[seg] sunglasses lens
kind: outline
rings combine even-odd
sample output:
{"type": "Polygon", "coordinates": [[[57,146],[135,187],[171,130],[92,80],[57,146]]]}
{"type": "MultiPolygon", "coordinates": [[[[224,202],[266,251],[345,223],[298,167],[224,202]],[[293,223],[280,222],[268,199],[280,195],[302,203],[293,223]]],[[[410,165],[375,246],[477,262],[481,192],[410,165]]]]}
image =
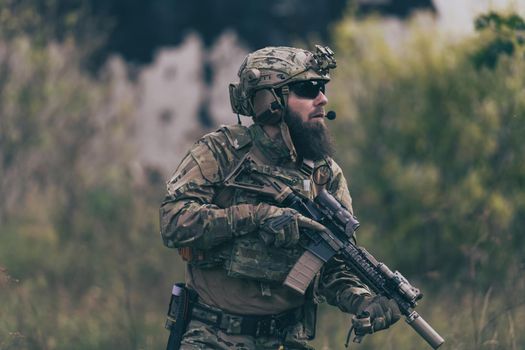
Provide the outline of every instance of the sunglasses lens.
{"type": "Polygon", "coordinates": [[[321,81],[307,81],[301,82],[291,85],[291,90],[298,96],[304,98],[314,99],[318,96],[319,92],[325,93],[325,83],[321,81]]]}

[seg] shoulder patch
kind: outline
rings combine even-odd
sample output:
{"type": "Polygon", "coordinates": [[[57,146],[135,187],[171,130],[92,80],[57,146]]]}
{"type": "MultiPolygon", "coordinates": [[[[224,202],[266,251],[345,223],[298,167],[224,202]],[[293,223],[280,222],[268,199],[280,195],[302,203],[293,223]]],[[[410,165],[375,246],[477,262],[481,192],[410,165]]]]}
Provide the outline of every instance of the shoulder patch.
{"type": "Polygon", "coordinates": [[[218,131],[223,132],[234,149],[238,150],[248,145],[252,142],[251,136],[247,127],[240,125],[222,125],[218,131]]]}
{"type": "Polygon", "coordinates": [[[320,186],[324,186],[332,182],[334,176],[333,161],[324,159],[316,161],[313,166],[313,180],[315,184],[320,186]]]}
{"type": "Polygon", "coordinates": [[[213,153],[206,143],[200,141],[190,152],[191,156],[197,164],[204,179],[212,183],[220,182],[221,178],[217,161],[213,153]]]}

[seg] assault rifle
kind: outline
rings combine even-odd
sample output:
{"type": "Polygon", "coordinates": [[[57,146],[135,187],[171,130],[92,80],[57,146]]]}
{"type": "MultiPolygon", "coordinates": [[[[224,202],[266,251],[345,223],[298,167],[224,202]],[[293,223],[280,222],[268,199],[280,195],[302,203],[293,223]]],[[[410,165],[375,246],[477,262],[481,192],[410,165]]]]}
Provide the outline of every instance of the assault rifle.
{"type": "MultiPolygon", "coordinates": [[[[303,215],[325,226],[327,230],[322,232],[309,230],[302,232],[307,238],[304,245],[305,251],[296,263],[283,283],[303,295],[317,273],[326,262],[336,255],[375,293],[394,300],[397,304],[407,323],[435,350],[445,342],[444,340],[414,309],[423,295],[418,289],[411,285],[405,277],[397,271],[394,272],[383,263],[378,261],[368,252],[354,243],[354,233],[360,225],[356,218],[323,188],[313,201],[296,192],[277,176],[270,176],[263,171],[264,167],[251,152],[248,152],[236,167],[224,180],[224,186],[251,191],[267,197],[280,206],[293,208],[303,215]]],[[[349,337],[354,327],[356,336],[353,342],[360,342],[367,333],[373,332],[369,316],[366,312],[353,318],[353,326],[350,330],[349,337]]]]}

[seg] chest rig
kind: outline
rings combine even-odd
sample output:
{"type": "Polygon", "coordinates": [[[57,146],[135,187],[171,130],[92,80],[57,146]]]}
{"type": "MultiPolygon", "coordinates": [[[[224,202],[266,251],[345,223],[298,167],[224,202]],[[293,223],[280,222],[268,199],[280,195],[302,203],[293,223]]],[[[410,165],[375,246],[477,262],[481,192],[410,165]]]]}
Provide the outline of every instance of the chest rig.
{"type": "MultiPolygon", "coordinates": [[[[229,144],[237,153],[236,157],[237,161],[230,169],[222,169],[225,175],[223,180],[218,184],[218,190],[213,203],[223,208],[239,204],[258,204],[262,202],[277,205],[270,196],[264,196],[249,189],[254,183],[247,183],[246,174],[257,176],[269,181],[276,180],[283,183],[294,191],[312,200],[320,189],[330,181],[331,173],[329,160],[323,160],[316,162],[306,160],[298,165],[292,161],[280,162],[268,156],[268,150],[261,147],[260,143],[252,142],[249,146],[238,149],[234,148],[239,144],[229,144]]],[[[203,252],[197,252],[189,263],[200,268],[212,268],[223,267],[231,277],[252,279],[263,282],[273,283],[282,283],[290,270],[304,251],[300,244],[290,248],[278,248],[266,245],[259,236],[258,231],[247,235],[239,237],[203,252]]],[[[223,127],[223,131],[228,137],[229,141],[242,139],[246,136],[247,128],[231,127],[223,127]]]]}

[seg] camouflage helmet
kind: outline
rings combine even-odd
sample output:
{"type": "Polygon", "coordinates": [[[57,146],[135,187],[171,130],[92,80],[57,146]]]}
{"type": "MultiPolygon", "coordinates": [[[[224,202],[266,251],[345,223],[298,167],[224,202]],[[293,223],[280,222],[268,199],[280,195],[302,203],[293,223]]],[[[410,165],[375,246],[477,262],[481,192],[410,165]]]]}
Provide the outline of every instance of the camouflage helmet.
{"type": "Polygon", "coordinates": [[[275,113],[276,110],[285,110],[289,91],[287,86],[295,82],[311,80],[317,80],[330,81],[329,70],[337,67],[333,52],[330,48],[317,45],[315,53],[302,49],[290,47],[267,47],[256,51],[246,56],[238,72],[239,83],[231,83],[229,87],[231,106],[234,113],[249,116],[256,117],[265,112],[275,113]],[[266,94],[261,98],[263,106],[254,106],[254,98],[255,94],[262,91],[266,94]]]}

